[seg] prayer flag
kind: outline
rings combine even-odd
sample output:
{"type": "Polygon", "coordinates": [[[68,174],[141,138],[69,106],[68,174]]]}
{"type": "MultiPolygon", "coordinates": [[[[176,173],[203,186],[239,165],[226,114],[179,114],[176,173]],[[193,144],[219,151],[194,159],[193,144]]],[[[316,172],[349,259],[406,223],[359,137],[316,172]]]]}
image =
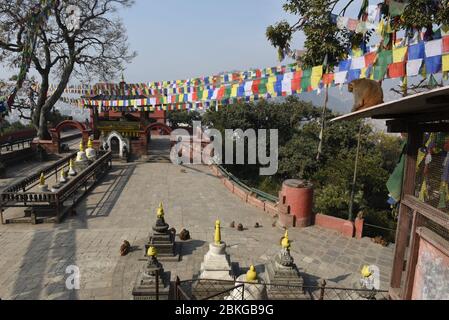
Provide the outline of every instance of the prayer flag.
{"type": "Polygon", "coordinates": [[[436,56],[426,57],[425,62],[426,72],[429,74],[435,74],[441,71],[442,65],[442,57],[443,56],[440,55],[436,56]]]}
{"type": "Polygon", "coordinates": [[[449,71],[449,54],[447,54],[442,56],[442,71],[449,71]]]}
{"type": "Polygon", "coordinates": [[[404,47],[400,48],[393,48],[393,63],[401,62],[404,61],[405,56],[407,52],[408,47],[404,47]]]}
{"type": "Polygon", "coordinates": [[[405,70],[405,62],[395,62],[397,63],[393,63],[388,66],[388,74],[389,78],[393,78],[404,77],[406,73],[405,70]]]}
{"type": "Polygon", "coordinates": [[[419,42],[419,43],[409,46],[408,53],[408,60],[422,59],[424,58],[425,50],[424,42],[419,42]]]}
{"type": "Polygon", "coordinates": [[[426,57],[430,57],[437,56],[442,54],[442,45],[443,47],[442,39],[436,39],[438,40],[434,40],[426,42],[425,43],[425,51],[426,57]]]}
{"type": "Polygon", "coordinates": [[[418,75],[423,61],[423,59],[415,59],[413,60],[408,60],[407,63],[406,72],[407,76],[414,76],[418,75]]]}

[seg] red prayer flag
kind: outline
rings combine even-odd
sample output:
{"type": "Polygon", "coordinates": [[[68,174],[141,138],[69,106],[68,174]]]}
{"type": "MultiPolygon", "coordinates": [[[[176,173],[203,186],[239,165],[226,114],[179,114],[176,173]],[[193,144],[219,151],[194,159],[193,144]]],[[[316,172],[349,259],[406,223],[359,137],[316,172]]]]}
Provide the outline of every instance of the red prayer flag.
{"type": "Polygon", "coordinates": [[[221,100],[223,98],[225,91],[225,87],[223,86],[222,85],[218,91],[217,96],[217,100],[221,100]]]}
{"type": "Polygon", "coordinates": [[[365,64],[367,67],[374,64],[374,62],[377,56],[377,53],[375,52],[371,52],[369,53],[364,56],[365,58],[365,64]]]}
{"type": "Polygon", "coordinates": [[[449,51],[449,36],[445,36],[444,38],[443,36],[443,53],[448,53],[449,51]]]}
{"type": "Polygon", "coordinates": [[[324,86],[325,85],[330,85],[332,82],[334,78],[334,74],[332,73],[328,73],[330,74],[323,74],[322,78],[324,86]]]}
{"type": "Polygon", "coordinates": [[[254,82],[253,80],[252,88],[253,94],[259,94],[259,85],[261,81],[259,80],[255,80],[254,82]]]}
{"type": "Polygon", "coordinates": [[[405,62],[396,62],[398,63],[393,63],[388,66],[388,74],[389,78],[393,78],[404,77],[406,73],[405,68],[406,70],[406,66],[405,62]]]}
{"type": "Polygon", "coordinates": [[[293,79],[301,79],[302,77],[302,70],[297,70],[299,71],[295,71],[293,75],[293,79]]]}
{"type": "Polygon", "coordinates": [[[299,91],[301,88],[301,78],[294,78],[292,81],[291,87],[292,91],[299,91]]]}

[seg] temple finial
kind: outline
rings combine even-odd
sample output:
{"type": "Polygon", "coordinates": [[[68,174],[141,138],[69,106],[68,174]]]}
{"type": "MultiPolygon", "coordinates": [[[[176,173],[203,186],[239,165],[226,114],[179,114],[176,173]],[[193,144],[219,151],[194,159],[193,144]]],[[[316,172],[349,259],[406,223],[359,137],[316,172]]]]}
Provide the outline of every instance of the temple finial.
{"type": "Polygon", "coordinates": [[[215,224],[215,230],[214,241],[216,245],[220,245],[221,243],[221,233],[220,222],[218,219],[215,224]]]}

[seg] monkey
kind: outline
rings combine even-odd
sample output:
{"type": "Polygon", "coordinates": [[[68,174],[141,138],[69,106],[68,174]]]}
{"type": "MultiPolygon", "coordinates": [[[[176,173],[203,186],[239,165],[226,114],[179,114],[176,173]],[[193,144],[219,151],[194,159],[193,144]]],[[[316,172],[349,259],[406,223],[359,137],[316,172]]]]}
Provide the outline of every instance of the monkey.
{"type": "Polygon", "coordinates": [[[131,250],[131,246],[129,242],[126,240],[124,240],[124,241],[120,248],[120,255],[123,256],[127,255],[130,251],[131,250]]]}
{"type": "Polygon", "coordinates": [[[379,104],[383,103],[383,91],[381,86],[379,82],[369,79],[363,78],[365,79],[357,79],[348,84],[348,91],[354,94],[354,104],[353,108],[351,112],[353,112],[368,108],[379,104]]]}

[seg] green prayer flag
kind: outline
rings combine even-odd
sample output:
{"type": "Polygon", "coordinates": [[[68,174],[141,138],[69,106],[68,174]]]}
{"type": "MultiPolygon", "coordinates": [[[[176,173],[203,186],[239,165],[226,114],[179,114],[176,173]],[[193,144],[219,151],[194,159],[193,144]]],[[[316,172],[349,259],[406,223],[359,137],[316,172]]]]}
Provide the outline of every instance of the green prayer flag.
{"type": "Polygon", "coordinates": [[[311,77],[309,76],[310,77],[305,77],[303,76],[301,80],[301,87],[302,91],[307,91],[308,89],[311,85],[311,77]]]}
{"type": "Polygon", "coordinates": [[[385,50],[378,53],[378,57],[376,65],[383,66],[387,66],[393,63],[393,57],[392,50],[385,50]]]}
{"type": "Polygon", "coordinates": [[[396,167],[388,180],[386,185],[391,197],[392,198],[397,202],[400,200],[402,192],[402,188],[404,172],[406,156],[406,142],[404,142],[402,146],[402,151],[400,159],[396,167]]]}
{"type": "Polygon", "coordinates": [[[387,70],[387,66],[379,65],[378,66],[374,66],[373,75],[374,80],[378,81],[382,81],[385,77],[387,70]]]}

